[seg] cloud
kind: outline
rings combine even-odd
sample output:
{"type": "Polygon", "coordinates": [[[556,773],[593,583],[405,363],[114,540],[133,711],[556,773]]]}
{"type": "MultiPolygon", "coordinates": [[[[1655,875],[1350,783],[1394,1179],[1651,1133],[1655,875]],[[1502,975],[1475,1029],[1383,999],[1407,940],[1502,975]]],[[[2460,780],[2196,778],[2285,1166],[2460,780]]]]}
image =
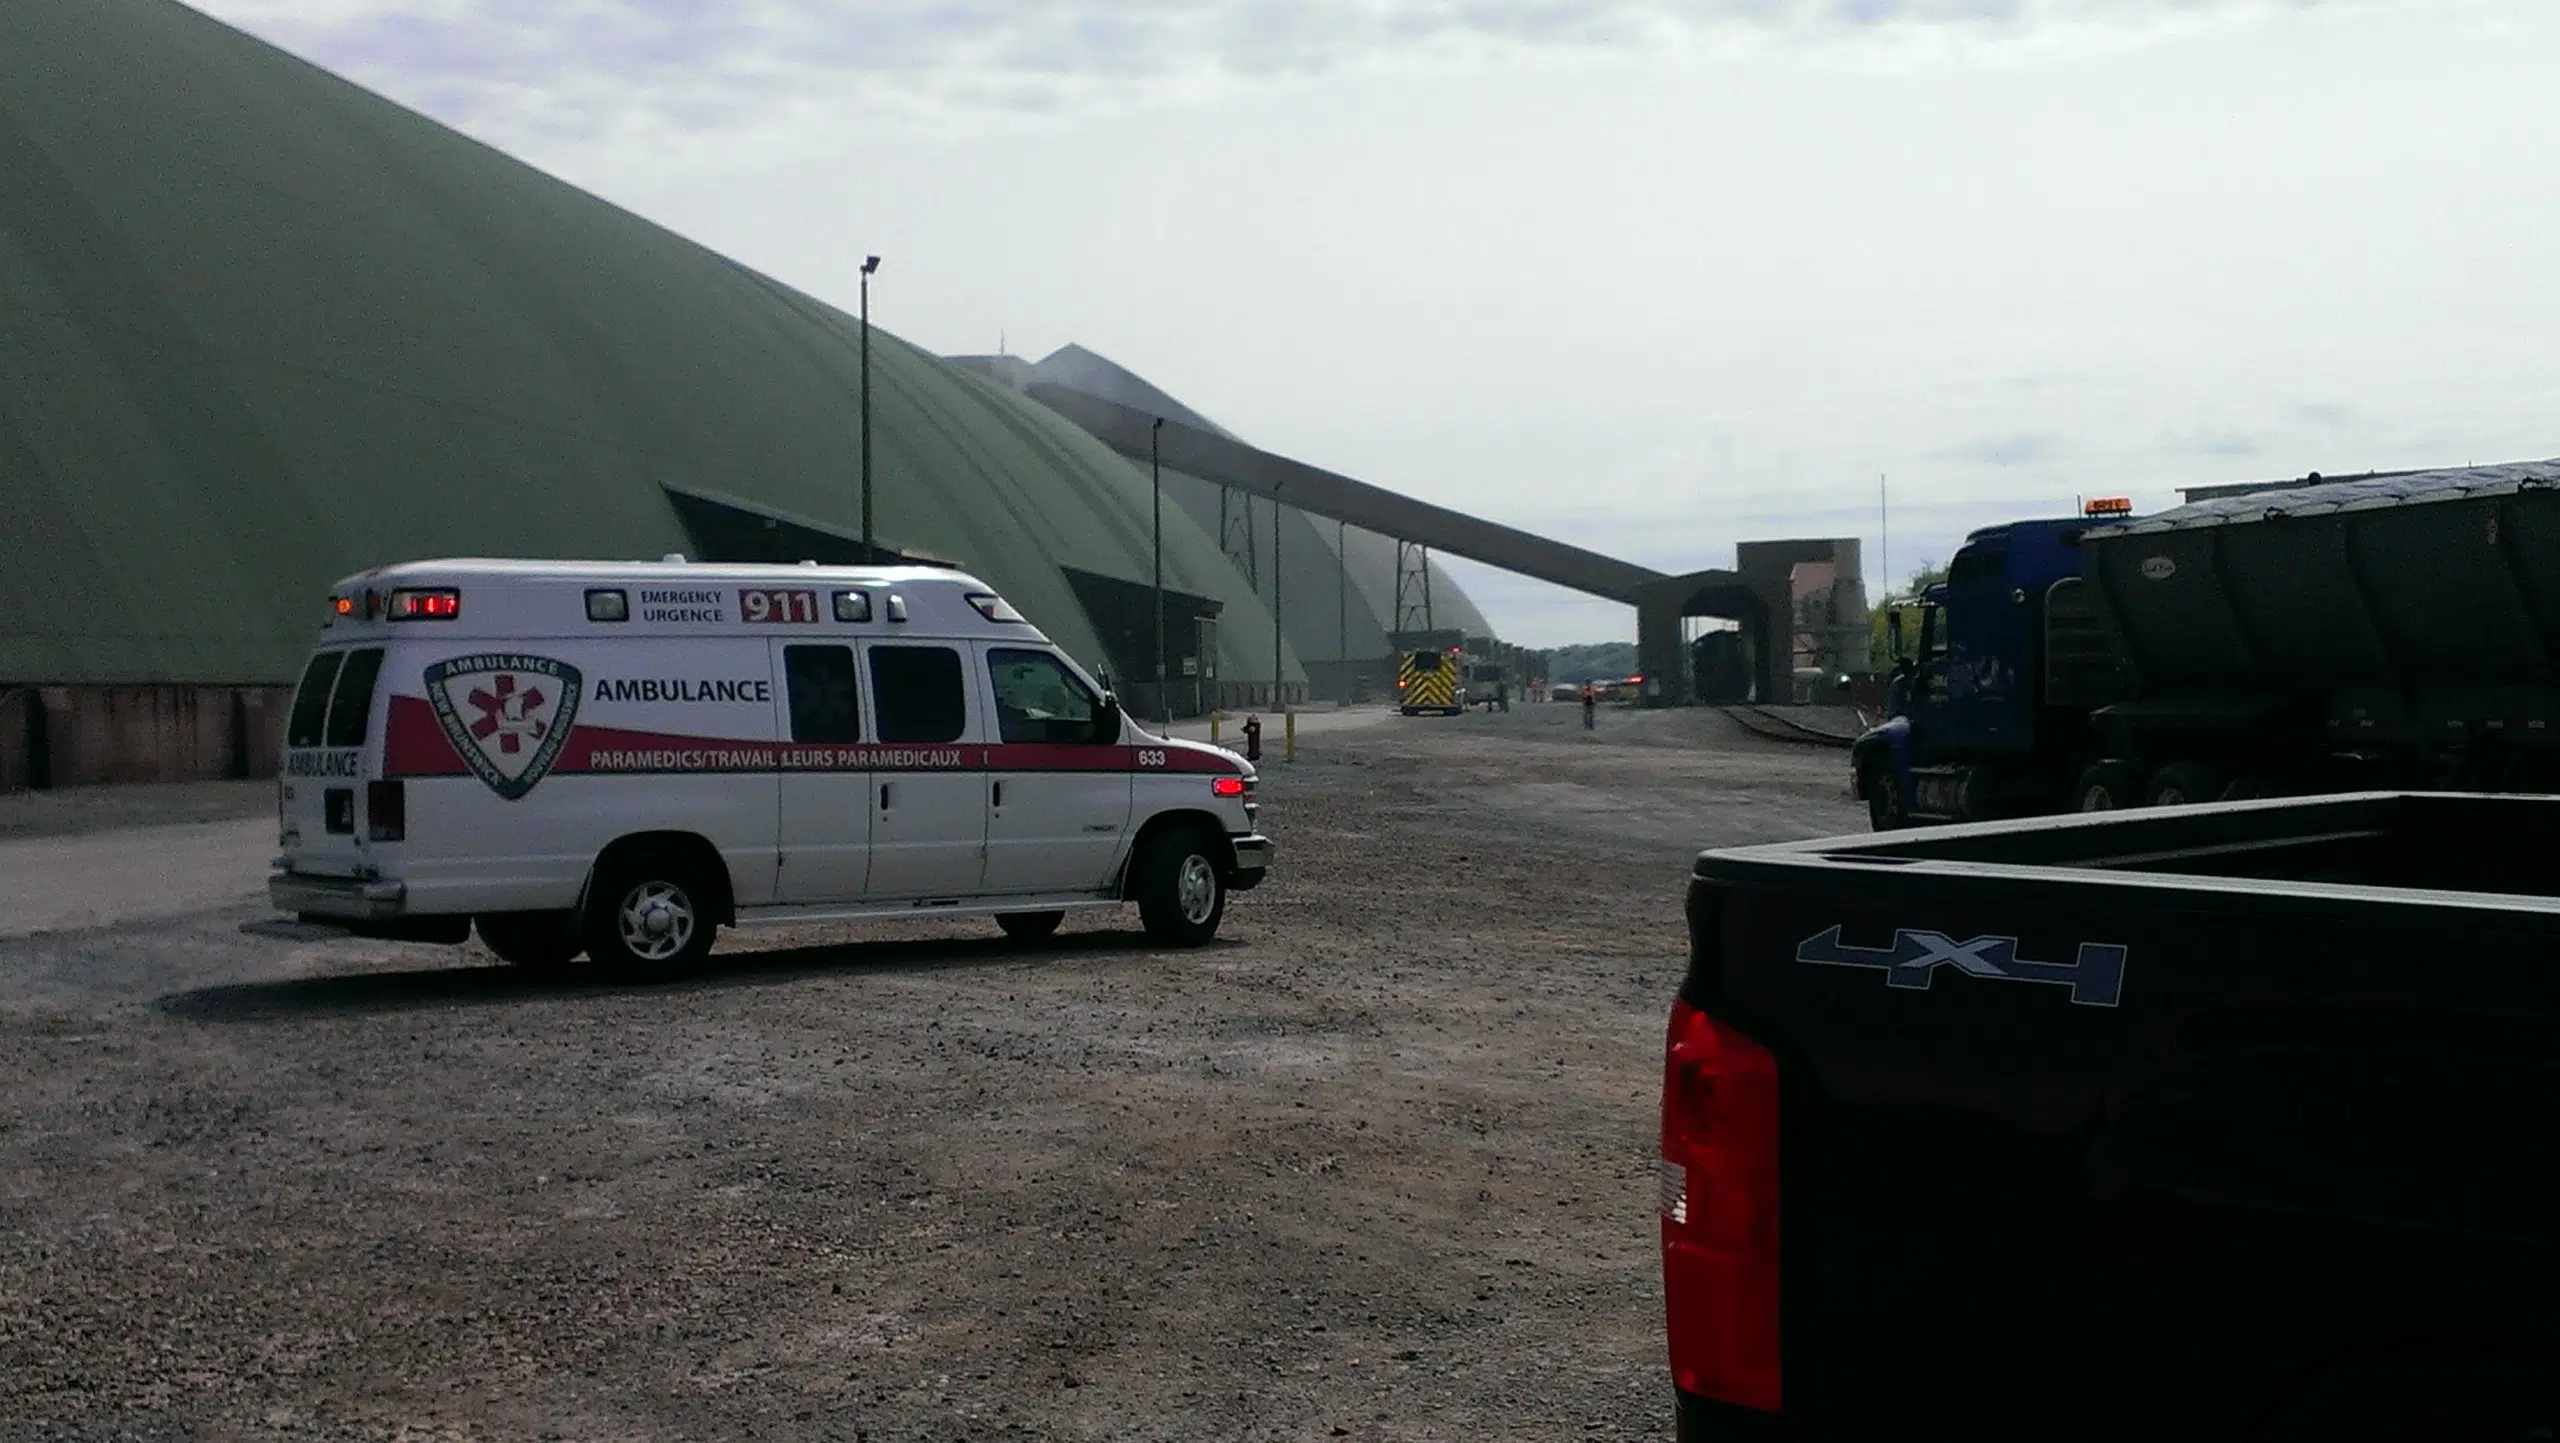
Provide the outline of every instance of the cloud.
{"type": "Polygon", "coordinates": [[[1984,438],[1932,453],[1939,458],[2003,467],[2018,467],[2038,464],[2052,459],[2059,451],[2059,439],[2052,434],[2037,432],[1984,438]]]}
{"type": "Polygon", "coordinates": [[[541,144],[647,143],[753,117],[768,131],[970,127],[1189,100],[1246,87],[1352,72],[1583,58],[1642,58],[1775,45],[1869,64],[1949,63],[2114,48],[2293,10],[2411,3],[2407,0],[1300,0],[549,0],[193,0],[202,9],[317,63],[487,137],[541,144]]]}
{"type": "Polygon", "coordinates": [[[2225,425],[2204,425],[2188,430],[2167,432],[2160,437],[2159,450],[2174,456],[2240,457],[2257,455],[2267,449],[2267,443],[2259,437],[2241,429],[2225,425]]]}

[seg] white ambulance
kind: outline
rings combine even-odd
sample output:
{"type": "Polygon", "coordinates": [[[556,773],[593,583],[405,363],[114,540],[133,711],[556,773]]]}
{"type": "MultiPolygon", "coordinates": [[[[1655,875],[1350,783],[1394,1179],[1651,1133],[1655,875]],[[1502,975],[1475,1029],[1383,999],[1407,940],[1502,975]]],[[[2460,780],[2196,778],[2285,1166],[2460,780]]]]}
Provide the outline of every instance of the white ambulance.
{"type": "Polygon", "coordinates": [[[1145,733],[1098,684],[985,584],[951,569],[692,564],[673,556],[659,563],[456,560],[413,562],[342,581],[291,708],[279,782],[281,839],[270,897],[297,921],[368,935],[461,943],[473,926],[501,959],[544,968],[587,957],[632,978],[672,978],[701,962],[718,926],[984,913],[1018,940],[1046,937],[1070,910],[1136,902],[1151,938],[1186,947],[1213,937],[1230,893],[1260,882],[1274,846],[1256,830],[1255,769],[1231,752],[1145,733]]]}

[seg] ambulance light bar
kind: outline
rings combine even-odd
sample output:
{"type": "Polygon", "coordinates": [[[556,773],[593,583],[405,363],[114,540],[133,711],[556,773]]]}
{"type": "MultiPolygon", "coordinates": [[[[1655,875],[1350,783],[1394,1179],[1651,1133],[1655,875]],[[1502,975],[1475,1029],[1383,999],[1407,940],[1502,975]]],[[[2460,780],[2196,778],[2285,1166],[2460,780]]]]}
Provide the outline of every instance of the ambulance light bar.
{"type": "Polygon", "coordinates": [[[394,589],[389,595],[385,609],[386,619],[394,622],[416,620],[450,620],[458,617],[460,608],[459,591],[454,588],[404,589],[394,589]]]}
{"type": "Polygon", "coordinates": [[[1026,621],[1025,617],[1000,597],[989,593],[971,593],[966,597],[970,604],[988,621],[1002,623],[1021,623],[1026,621]]]}
{"type": "Polygon", "coordinates": [[[2084,515],[2091,517],[2103,516],[2130,515],[2133,511],[2132,499],[2125,497],[2091,499],[2084,507],[2084,515]]]}

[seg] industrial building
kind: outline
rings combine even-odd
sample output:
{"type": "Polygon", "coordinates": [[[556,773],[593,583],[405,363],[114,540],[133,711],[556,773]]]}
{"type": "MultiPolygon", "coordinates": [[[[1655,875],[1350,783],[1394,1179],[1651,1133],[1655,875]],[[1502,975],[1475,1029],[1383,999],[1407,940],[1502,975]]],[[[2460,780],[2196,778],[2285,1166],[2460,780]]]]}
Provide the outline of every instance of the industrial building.
{"type": "MultiPolygon", "coordinates": [[[[0,9],[0,785],[255,774],[272,763],[280,688],[296,674],[332,579],[378,563],[438,554],[858,560],[858,331],[851,317],[171,0],[16,0],[0,9]]],[[[882,552],[950,560],[977,569],[1087,665],[1136,681],[1153,668],[1152,505],[1144,474],[1048,409],[876,330],[871,338],[877,538],[882,552]]],[[[1187,506],[1167,508],[1164,575],[1183,618],[1214,617],[1211,631],[1169,627],[1180,659],[1207,634],[1216,676],[1305,683],[1250,585],[1187,506]]]]}
{"type": "Polygon", "coordinates": [[[436,555],[947,561],[979,572],[1144,714],[1389,694],[1399,647],[1463,640],[1474,653],[1520,663],[1434,554],[1458,555],[1636,607],[1650,703],[1697,701],[1690,619],[1727,616],[1746,634],[1709,662],[1720,689],[1783,698],[1795,672],[1831,665],[1865,624],[1854,541],[1745,542],[1736,569],[1674,577],[1421,501],[1249,446],[1128,370],[1077,346],[1044,358],[937,357],[874,329],[866,414],[857,319],[171,0],[19,0],[0,9],[0,787],[262,775],[273,766],[285,700],[333,579],[379,564],[436,555]],[[1152,459],[1162,454],[1163,630],[1158,632],[1152,459]],[[867,553],[859,520],[867,429],[877,526],[867,553]]]}
{"type": "MultiPolygon", "coordinates": [[[[1161,471],[1168,508],[1177,506],[1220,541],[1220,550],[1265,606],[1279,612],[1287,649],[1302,662],[1314,697],[1347,701],[1383,698],[1391,692],[1399,637],[1453,632],[1464,638],[1492,639],[1495,629],[1444,566],[1395,538],[1216,484],[1175,468],[1161,471]]],[[[1008,355],[953,357],[960,364],[1025,394],[1041,382],[1158,416],[1232,442],[1239,438],[1138,375],[1083,346],[1069,345],[1036,362],[1008,355]]],[[[1229,690],[1254,700],[1253,687],[1229,690]]]]}

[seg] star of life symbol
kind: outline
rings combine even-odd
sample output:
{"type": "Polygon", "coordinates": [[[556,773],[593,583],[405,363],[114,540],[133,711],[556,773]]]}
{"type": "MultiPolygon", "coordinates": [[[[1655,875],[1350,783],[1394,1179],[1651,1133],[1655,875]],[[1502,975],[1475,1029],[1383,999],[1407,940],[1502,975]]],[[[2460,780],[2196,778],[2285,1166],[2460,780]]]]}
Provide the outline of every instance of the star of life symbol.
{"type": "Polygon", "coordinates": [[[580,676],[576,668],[546,657],[495,652],[454,658],[428,666],[423,676],[429,700],[447,736],[470,770],[502,797],[513,801],[527,794],[550,769],[572,730],[580,696],[580,676]]]}
{"type": "Polygon", "coordinates": [[[2128,948],[2117,944],[2080,943],[2073,963],[2041,962],[2018,957],[2018,938],[1989,936],[1958,942],[1941,932],[1897,928],[1891,947],[1872,948],[1843,945],[1841,927],[1836,925],[1800,943],[1795,958],[1800,963],[1877,968],[1885,972],[1888,988],[1928,990],[1939,967],[1950,966],[1969,976],[1987,980],[2029,982],[2068,986],[2074,1004],[2113,1007],[2120,1002],[2128,948]]]}
{"type": "Polygon", "coordinates": [[[512,673],[498,674],[491,690],[472,689],[466,700],[480,716],[469,728],[473,738],[486,742],[494,736],[499,750],[510,755],[517,753],[527,738],[539,742],[549,730],[542,712],[547,696],[537,685],[518,691],[518,677],[512,673]]]}

